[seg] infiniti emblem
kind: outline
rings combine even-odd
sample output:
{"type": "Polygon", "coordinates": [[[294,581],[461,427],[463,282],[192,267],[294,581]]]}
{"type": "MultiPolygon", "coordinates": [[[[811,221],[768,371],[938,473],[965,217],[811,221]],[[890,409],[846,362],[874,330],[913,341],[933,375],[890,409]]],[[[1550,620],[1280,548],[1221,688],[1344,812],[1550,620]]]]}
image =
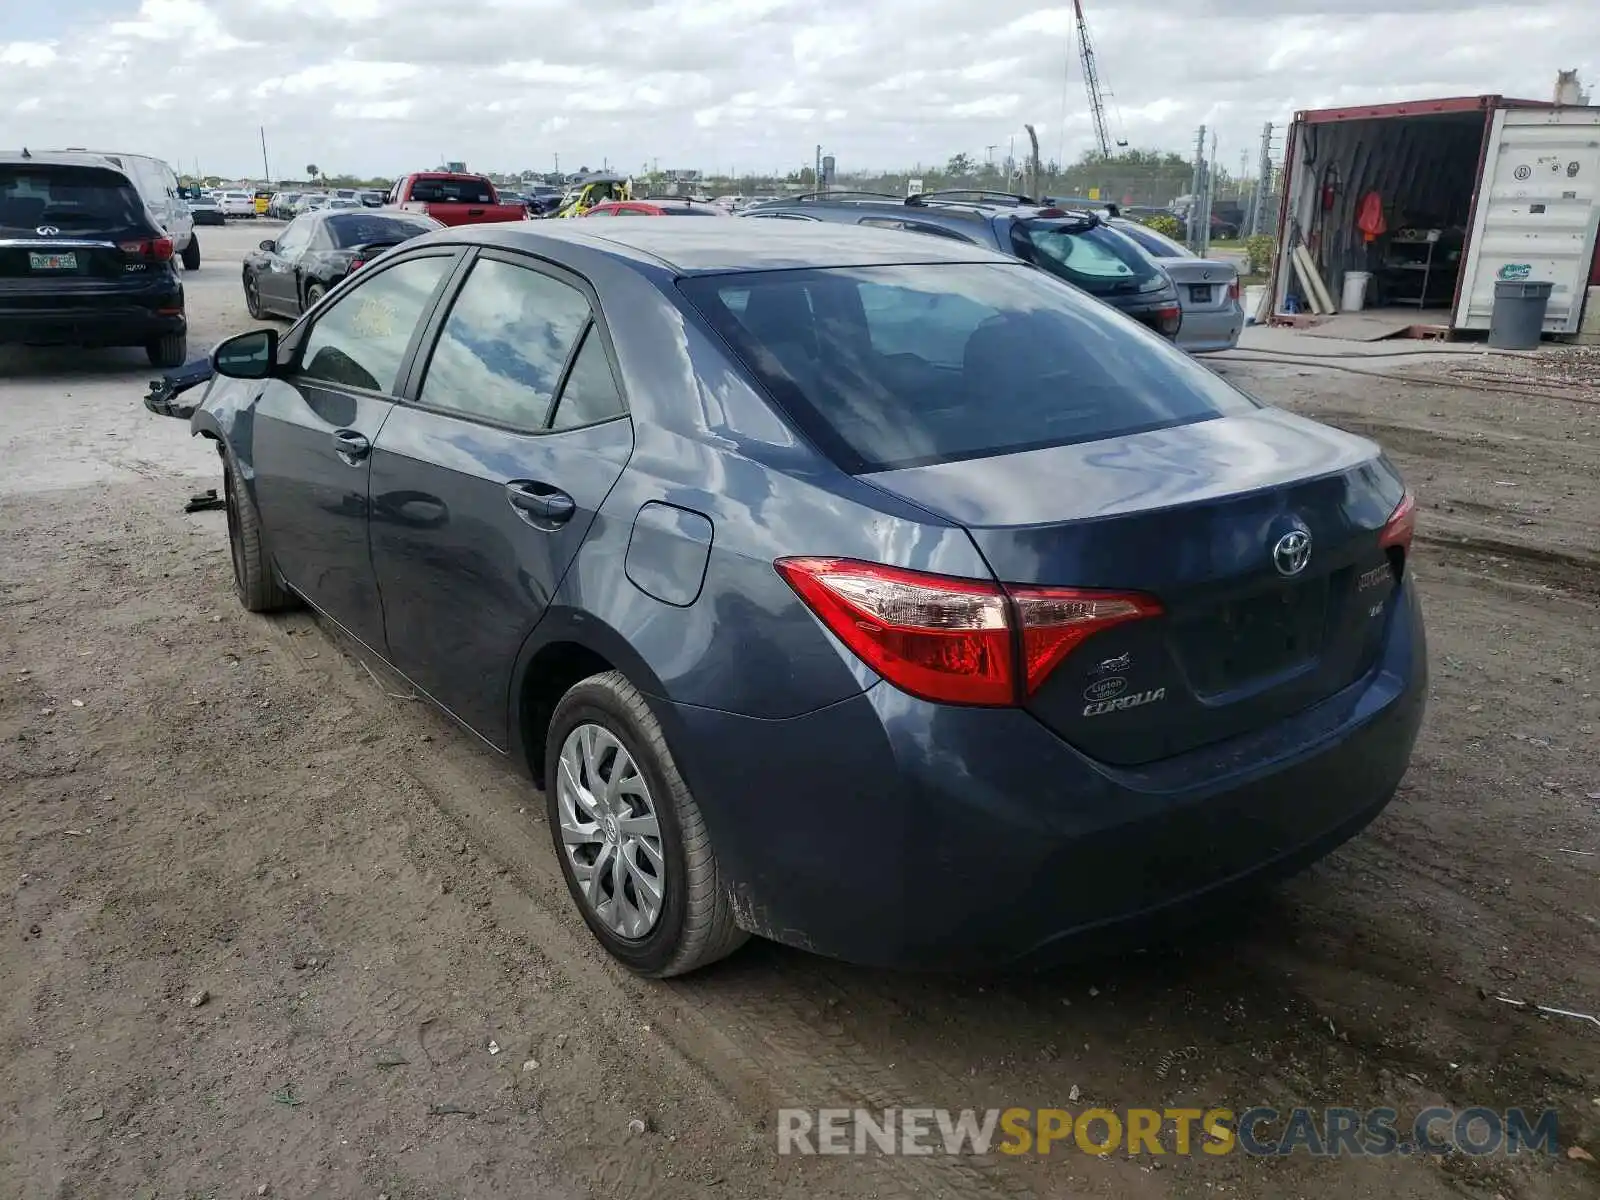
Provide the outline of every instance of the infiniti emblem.
{"type": "Polygon", "coordinates": [[[1274,564],[1279,573],[1286,577],[1294,577],[1303,572],[1309,564],[1311,557],[1311,539],[1309,533],[1303,530],[1296,529],[1285,534],[1277,540],[1272,549],[1272,556],[1274,564]]]}
{"type": "Polygon", "coordinates": [[[59,235],[60,231],[57,227],[45,225],[36,228],[36,233],[43,237],[51,237],[59,235]]]}

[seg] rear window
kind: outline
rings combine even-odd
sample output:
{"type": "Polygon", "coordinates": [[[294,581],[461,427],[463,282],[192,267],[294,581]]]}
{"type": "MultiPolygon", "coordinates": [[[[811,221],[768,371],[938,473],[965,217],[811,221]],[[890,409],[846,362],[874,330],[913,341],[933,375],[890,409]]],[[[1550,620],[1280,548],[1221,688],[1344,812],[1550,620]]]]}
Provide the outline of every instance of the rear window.
{"type": "Polygon", "coordinates": [[[438,222],[373,216],[360,212],[353,212],[348,215],[332,216],[325,221],[336,248],[348,248],[377,243],[399,243],[443,227],[438,222]]]}
{"type": "Polygon", "coordinates": [[[750,371],[797,424],[846,471],[865,473],[1098,440],[1254,410],[1258,405],[1158,336],[1052,277],[1022,266],[998,264],[932,264],[691,277],[679,285],[750,371]]]}
{"type": "Polygon", "coordinates": [[[717,216],[721,214],[714,210],[706,207],[664,205],[660,207],[664,215],[717,216]]]}
{"type": "Polygon", "coordinates": [[[114,227],[120,229],[146,226],[149,222],[141,199],[131,182],[119,172],[103,168],[59,165],[34,167],[20,164],[0,165],[0,228],[14,234],[22,230],[31,236],[40,226],[52,226],[64,231],[114,227]]]}
{"type": "Polygon", "coordinates": [[[1124,237],[1102,225],[1085,226],[1079,222],[1041,219],[1016,222],[1011,236],[1016,253],[1026,261],[1095,295],[1104,296],[1161,290],[1168,283],[1163,272],[1144,251],[1124,237]]]}
{"type": "Polygon", "coordinates": [[[1133,240],[1146,252],[1157,258],[1181,258],[1194,257],[1192,251],[1162,234],[1144,225],[1134,221],[1125,221],[1114,225],[1116,231],[1133,240]]]}
{"type": "Polygon", "coordinates": [[[487,181],[465,179],[418,179],[413,181],[409,197],[412,201],[426,203],[454,203],[489,204],[493,202],[491,191],[487,181]]]}

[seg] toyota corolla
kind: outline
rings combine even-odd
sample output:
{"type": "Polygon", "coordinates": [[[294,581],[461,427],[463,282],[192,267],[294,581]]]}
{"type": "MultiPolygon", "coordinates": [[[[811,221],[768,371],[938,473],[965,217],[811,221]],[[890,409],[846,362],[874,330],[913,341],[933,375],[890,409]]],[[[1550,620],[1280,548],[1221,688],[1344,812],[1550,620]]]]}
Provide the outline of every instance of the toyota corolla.
{"type": "Polygon", "coordinates": [[[604,948],[641,974],[671,976],[717,960],[753,934],[864,963],[948,968],[1042,961],[1299,868],[1355,834],[1387,804],[1407,766],[1427,691],[1423,626],[1409,564],[1414,502],[1375,444],[1257,402],[1125,317],[1050,276],[980,247],[889,231],[807,222],[581,221],[452,228],[411,241],[345,281],[290,330],[240,333],[214,351],[215,377],[198,404],[160,403],[220,450],[237,594],[253,612],[309,604],[530,773],[543,790],[554,852],[578,909],[604,948]]]}

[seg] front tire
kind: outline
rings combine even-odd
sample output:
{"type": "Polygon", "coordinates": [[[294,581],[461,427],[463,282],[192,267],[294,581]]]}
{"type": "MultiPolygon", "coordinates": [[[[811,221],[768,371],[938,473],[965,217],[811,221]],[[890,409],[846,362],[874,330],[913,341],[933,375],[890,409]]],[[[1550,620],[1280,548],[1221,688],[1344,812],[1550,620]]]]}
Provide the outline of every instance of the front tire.
{"type": "Polygon", "coordinates": [[[259,282],[255,275],[247,270],[243,277],[243,287],[248,314],[253,320],[259,320],[263,318],[263,310],[260,302],[259,289],[259,282]]]}
{"type": "Polygon", "coordinates": [[[661,729],[641,694],[617,671],[586,678],[569,690],[556,707],[546,740],[546,807],[556,853],[569,889],[588,927],[606,950],[635,973],[655,979],[679,975],[717,961],[739,948],[749,935],[735,924],[730,896],[721,877],[700,810],[678,770],[661,729]]]}
{"type": "Polygon", "coordinates": [[[201,265],[201,256],[198,235],[192,234],[189,242],[182,252],[181,259],[185,271],[197,271],[201,265]]]}
{"type": "Polygon", "coordinates": [[[169,369],[181,366],[187,361],[186,334],[178,333],[164,335],[145,344],[145,349],[151,365],[161,369],[169,369]]]}
{"type": "Polygon", "coordinates": [[[280,581],[264,548],[259,520],[238,467],[228,451],[219,445],[219,450],[223,463],[225,502],[235,589],[241,604],[247,611],[261,613],[280,611],[297,607],[297,599],[280,581]]]}

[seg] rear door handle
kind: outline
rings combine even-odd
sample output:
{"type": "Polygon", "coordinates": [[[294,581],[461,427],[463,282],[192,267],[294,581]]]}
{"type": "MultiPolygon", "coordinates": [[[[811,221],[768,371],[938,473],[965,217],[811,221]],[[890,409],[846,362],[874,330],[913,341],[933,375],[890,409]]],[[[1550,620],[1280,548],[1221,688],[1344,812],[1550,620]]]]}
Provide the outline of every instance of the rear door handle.
{"type": "Polygon", "coordinates": [[[332,435],[336,452],[348,464],[353,465],[365,459],[370,452],[371,446],[369,439],[354,429],[339,429],[332,435]]]}
{"type": "Polygon", "coordinates": [[[513,507],[539,525],[558,526],[570,520],[576,511],[576,504],[572,497],[563,491],[535,481],[513,480],[505,485],[507,497],[513,507]]]}
{"type": "Polygon", "coordinates": [[[468,213],[469,216],[475,216],[484,215],[486,210],[482,208],[469,208],[468,213]]]}

